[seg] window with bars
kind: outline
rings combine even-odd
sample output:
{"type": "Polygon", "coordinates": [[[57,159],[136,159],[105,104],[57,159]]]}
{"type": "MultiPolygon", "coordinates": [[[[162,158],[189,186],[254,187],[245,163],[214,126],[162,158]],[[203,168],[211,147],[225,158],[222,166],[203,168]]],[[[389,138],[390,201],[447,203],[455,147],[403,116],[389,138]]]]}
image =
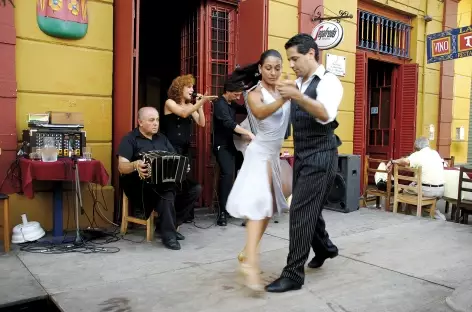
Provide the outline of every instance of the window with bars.
{"type": "Polygon", "coordinates": [[[402,58],[410,59],[411,26],[403,22],[394,20],[366,11],[358,10],[358,21],[357,25],[358,29],[358,34],[357,45],[358,47],[402,58]]]}
{"type": "Polygon", "coordinates": [[[222,94],[224,82],[234,61],[234,10],[235,9],[222,7],[211,7],[210,46],[210,52],[209,50],[211,67],[211,94],[217,95],[222,94]]]}
{"type": "Polygon", "coordinates": [[[198,48],[199,40],[199,21],[198,10],[194,10],[188,18],[188,22],[184,24],[182,31],[181,40],[181,74],[192,74],[198,81],[198,58],[199,54],[198,48]]]}

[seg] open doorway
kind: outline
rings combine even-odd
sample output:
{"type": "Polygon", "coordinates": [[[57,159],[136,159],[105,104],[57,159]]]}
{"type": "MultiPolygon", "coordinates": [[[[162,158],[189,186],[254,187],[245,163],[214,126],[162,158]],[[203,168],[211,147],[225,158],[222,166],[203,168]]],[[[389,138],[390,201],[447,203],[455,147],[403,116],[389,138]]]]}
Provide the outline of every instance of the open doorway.
{"type": "Polygon", "coordinates": [[[374,60],[368,60],[368,86],[367,90],[368,94],[368,105],[366,113],[367,127],[366,135],[367,137],[366,152],[371,158],[380,159],[389,159],[393,157],[395,140],[394,136],[395,112],[395,71],[396,65],[391,63],[374,60]]]}
{"type": "MultiPolygon", "coordinates": [[[[165,101],[167,97],[167,91],[173,79],[181,74],[182,64],[182,50],[187,42],[195,43],[194,52],[196,64],[197,46],[197,29],[196,24],[198,8],[200,4],[200,0],[176,0],[172,1],[141,1],[140,7],[139,32],[139,49],[138,108],[145,106],[154,106],[162,115],[165,101]],[[184,29],[191,24],[196,26],[192,34],[196,38],[183,37],[184,29]]],[[[185,74],[191,74],[197,76],[195,63],[195,71],[184,68],[185,74]]]]}

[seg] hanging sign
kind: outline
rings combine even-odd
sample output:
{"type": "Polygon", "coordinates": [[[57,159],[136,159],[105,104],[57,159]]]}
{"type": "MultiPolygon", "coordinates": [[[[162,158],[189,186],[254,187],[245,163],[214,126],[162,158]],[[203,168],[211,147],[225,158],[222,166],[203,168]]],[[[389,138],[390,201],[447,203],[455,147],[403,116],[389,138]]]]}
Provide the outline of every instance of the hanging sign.
{"type": "Polygon", "coordinates": [[[472,25],[469,26],[453,29],[443,32],[431,34],[427,36],[427,63],[433,63],[447,60],[451,60],[465,57],[472,56],[472,25]]]}
{"type": "Polygon", "coordinates": [[[320,50],[327,50],[332,49],[339,45],[343,38],[344,33],[343,28],[339,23],[332,21],[326,21],[317,25],[313,30],[311,35],[315,40],[320,50]]]}

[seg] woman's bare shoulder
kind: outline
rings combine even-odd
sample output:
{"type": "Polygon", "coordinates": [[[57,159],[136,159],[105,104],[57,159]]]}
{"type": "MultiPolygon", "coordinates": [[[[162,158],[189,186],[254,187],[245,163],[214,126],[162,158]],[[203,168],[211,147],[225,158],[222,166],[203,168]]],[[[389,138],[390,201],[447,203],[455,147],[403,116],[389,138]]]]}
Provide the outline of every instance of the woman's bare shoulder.
{"type": "Polygon", "coordinates": [[[262,96],[262,91],[260,90],[262,90],[261,86],[258,86],[249,92],[248,96],[253,96],[251,97],[258,96],[262,96]]]}

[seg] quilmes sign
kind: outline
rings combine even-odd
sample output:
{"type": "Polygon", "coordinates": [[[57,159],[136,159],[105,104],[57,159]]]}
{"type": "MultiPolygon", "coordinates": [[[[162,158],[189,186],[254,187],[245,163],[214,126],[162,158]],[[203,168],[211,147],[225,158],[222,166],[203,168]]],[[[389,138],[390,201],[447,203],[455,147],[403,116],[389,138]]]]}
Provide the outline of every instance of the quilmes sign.
{"type": "Polygon", "coordinates": [[[311,35],[315,40],[320,50],[328,50],[334,48],[339,45],[343,38],[344,33],[342,27],[339,23],[331,21],[326,21],[317,25],[313,30],[311,35]]]}
{"type": "Polygon", "coordinates": [[[431,63],[455,59],[472,56],[472,25],[464,27],[449,30],[444,32],[431,34],[427,36],[427,63],[431,63]]]}

